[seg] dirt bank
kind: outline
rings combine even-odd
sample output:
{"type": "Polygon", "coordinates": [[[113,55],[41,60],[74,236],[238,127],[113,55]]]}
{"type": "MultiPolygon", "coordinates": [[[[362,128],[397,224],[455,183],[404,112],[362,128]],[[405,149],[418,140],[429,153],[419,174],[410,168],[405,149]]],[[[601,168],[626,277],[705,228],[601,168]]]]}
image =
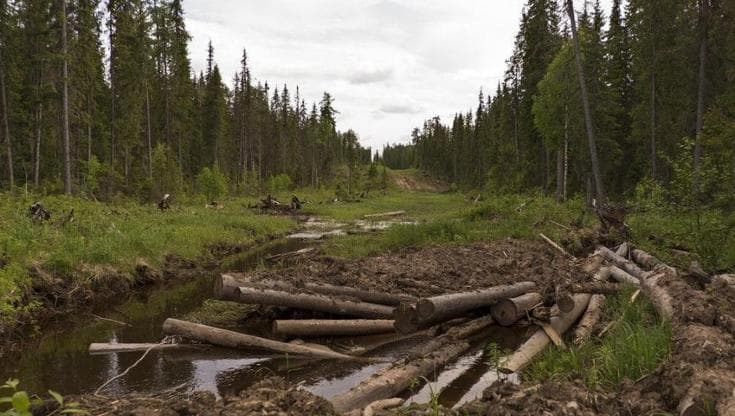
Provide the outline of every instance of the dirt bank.
{"type": "Polygon", "coordinates": [[[445,183],[421,172],[412,170],[394,170],[388,172],[388,177],[392,184],[403,190],[413,192],[436,192],[440,193],[449,191],[450,187],[445,183]]]}

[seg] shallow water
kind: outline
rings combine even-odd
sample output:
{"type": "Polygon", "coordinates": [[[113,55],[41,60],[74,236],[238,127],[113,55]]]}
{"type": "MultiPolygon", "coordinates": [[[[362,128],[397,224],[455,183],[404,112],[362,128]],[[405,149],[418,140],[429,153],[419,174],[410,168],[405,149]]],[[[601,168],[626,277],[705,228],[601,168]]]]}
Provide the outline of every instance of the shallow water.
{"type": "MultiPolygon", "coordinates": [[[[213,276],[206,276],[170,287],[158,287],[131,296],[115,307],[95,312],[99,315],[128,323],[129,326],[96,319],[90,315],[73,317],[53,328],[46,328],[41,339],[29,341],[20,353],[5,358],[4,366],[0,366],[0,379],[19,378],[22,388],[32,393],[43,394],[50,388],[65,395],[92,392],[109,379],[121,373],[140,357],[141,352],[90,355],[87,348],[91,342],[157,342],[162,339],[161,325],[168,317],[181,317],[200,308],[204,301],[212,297],[213,276]]],[[[389,364],[385,363],[345,362],[314,359],[297,359],[211,347],[153,351],[125,376],[114,381],[103,390],[104,394],[179,392],[206,390],[220,396],[236,393],[267,376],[278,375],[316,394],[328,398],[344,392],[389,364]]],[[[475,347],[455,363],[437,371],[426,385],[407,395],[411,401],[422,403],[430,401],[432,393],[437,395],[441,404],[450,407],[471,400],[496,379],[483,350],[488,341],[497,342],[502,348],[513,349],[521,342],[525,331],[505,328],[492,328],[475,347]]],[[[278,240],[227,258],[224,263],[229,268],[240,271],[250,270],[265,264],[269,256],[298,250],[313,245],[309,240],[296,237],[278,240]]],[[[398,360],[407,350],[427,340],[418,338],[375,348],[370,355],[398,360]]],[[[378,345],[386,336],[315,340],[339,350],[347,350],[351,347],[378,345]]],[[[254,334],[268,334],[269,328],[253,326],[254,334]]]]}

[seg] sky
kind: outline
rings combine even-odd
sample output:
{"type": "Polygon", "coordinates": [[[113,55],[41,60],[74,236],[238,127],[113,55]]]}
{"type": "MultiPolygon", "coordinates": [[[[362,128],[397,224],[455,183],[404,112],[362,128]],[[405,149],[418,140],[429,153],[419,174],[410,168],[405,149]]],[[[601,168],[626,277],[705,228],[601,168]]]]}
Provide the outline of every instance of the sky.
{"type": "MultiPolygon", "coordinates": [[[[525,0],[186,0],[184,4],[188,29],[192,36],[189,52],[194,70],[198,72],[205,68],[207,44],[211,41],[215,51],[215,59],[226,82],[231,85],[233,76],[239,70],[243,47],[247,50],[251,73],[256,80],[267,81],[272,87],[287,84],[293,98],[297,84],[308,105],[319,100],[325,90],[335,98],[334,107],[339,111],[337,126],[339,130],[354,129],[362,144],[377,150],[387,143],[407,143],[412,129],[421,125],[425,119],[438,115],[445,121],[452,119],[454,113],[475,109],[480,88],[492,92],[505,72],[507,59],[511,54],[525,0]]],[[[601,0],[607,16],[612,0],[601,0]]]]}

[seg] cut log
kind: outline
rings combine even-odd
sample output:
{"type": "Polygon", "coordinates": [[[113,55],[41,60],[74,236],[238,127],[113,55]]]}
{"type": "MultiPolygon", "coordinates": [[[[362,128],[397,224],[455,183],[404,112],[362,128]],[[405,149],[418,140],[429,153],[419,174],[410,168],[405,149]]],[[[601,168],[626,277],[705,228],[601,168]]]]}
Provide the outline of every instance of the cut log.
{"type": "Polygon", "coordinates": [[[399,211],[395,211],[382,213],[370,214],[364,215],[364,218],[377,218],[388,217],[404,215],[406,211],[401,210],[399,211]]]}
{"type": "Polygon", "coordinates": [[[417,304],[416,309],[420,322],[427,323],[435,323],[457,317],[469,311],[484,307],[489,307],[501,299],[515,297],[519,296],[533,290],[536,286],[534,282],[527,281],[509,285],[503,285],[477,291],[456,293],[425,298],[420,299],[417,304]]]}
{"type": "Polygon", "coordinates": [[[555,305],[557,309],[563,313],[567,313],[573,310],[575,306],[575,302],[571,293],[568,292],[559,288],[558,287],[555,296],[555,305]]]}
{"type": "Polygon", "coordinates": [[[394,329],[401,334],[409,334],[418,331],[420,328],[421,324],[419,320],[415,305],[406,303],[402,303],[395,308],[393,313],[394,323],[394,329]]]}
{"type": "Polygon", "coordinates": [[[491,314],[497,323],[503,326],[509,326],[513,324],[517,321],[526,316],[526,312],[541,304],[543,300],[542,294],[531,292],[518,297],[501,300],[491,307],[491,314]]]}
{"type": "Polygon", "coordinates": [[[353,335],[364,335],[386,333],[394,331],[394,320],[321,320],[315,319],[313,320],[277,320],[273,322],[273,333],[281,336],[294,337],[344,336],[353,335]]]}
{"type": "MultiPolygon", "coordinates": [[[[575,335],[573,341],[575,345],[581,345],[589,338],[592,333],[592,331],[601,318],[602,314],[602,307],[606,299],[605,294],[596,294],[591,296],[591,297],[586,310],[575,330],[575,335]]],[[[610,268],[606,267],[602,267],[595,276],[595,282],[604,282],[609,278],[610,272],[610,268]]]]}
{"type": "Polygon", "coordinates": [[[429,375],[437,369],[456,359],[472,346],[465,338],[493,323],[490,317],[483,317],[454,328],[444,335],[422,346],[431,349],[428,353],[419,354],[419,358],[403,362],[399,362],[380,371],[346,392],[332,398],[331,402],[337,412],[345,413],[355,409],[360,409],[378,400],[393,397],[409,387],[416,380],[429,375]]]}
{"type": "Polygon", "coordinates": [[[635,285],[639,285],[640,283],[639,279],[635,277],[623,270],[616,266],[612,266],[609,268],[610,272],[610,276],[616,281],[620,283],[626,283],[635,285]]]}
{"type": "Polygon", "coordinates": [[[548,237],[542,233],[538,235],[547,243],[558,251],[564,255],[572,258],[575,257],[570,254],[564,249],[548,237]]]}
{"type": "Polygon", "coordinates": [[[334,359],[353,360],[358,358],[329,350],[312,348],[304,345],[298,345],[276,341],[268,339],[190,322],[169,318],[163,323],[163,332],[169,335],[177,335],[186,338],[206,342],[210,344],[229,348],[266,350],[298,356],[305,356],[334,359]]]}
{"type": "Polygon", "coordinates": [[[376,411],[384,410],[393,408],[401,406],[404,402],[404,399],[398,398],[391,398],[389,399],[379,400],[372,403],[366,406],[362,413],[362,416],[374,416],[376,411]]]}
{"type": "Polygon", "coordinates": [[[366,318],[387,319],[392,317],[393,311],[392,307],[370,303],[339,300],[323,295],[297,294],[281,291],[243,287],[239,287],[240,294],[236,300],[241,303],[280,306],[289,307],[298,309],[315,311],[333,314],[366,318]]]}
{"type": "Polygon", "coordinates": [[[658,313],[662,317],[670,320],[673,316],[673,299],[666,289],[658,284],[658,281],[677,276],[676,270],[664,264],[660,264],[656,266],[651,274],[641,280],[641,288],[645,295],[650,299],[658,313]]]}
{"type": "MultiPolygon", "coordinates": [[[[619,292],[623,288],[621,284],[617,283],[611,283],[603,281],[593,281],[595,282],[590,282],[567,285],[567,290],[572,293],[604,294],[614,294],[619,292]]],[[[607,268],[605,280],[609,275],[610,271],[607,268]]]]}
{"type": "MultiPolygon", "coordinates": [[[[526,367],[536,355],[543,351],[551,340],[543,329],[540,329],[535,333],[510,356],[503,360],[500,366],[499,370],[504,373],[508,374],[517,372],[526,367]]],[[[566,314],[551,318],[550,323],[551,327],[559,334],[564,334],[579,318],[587,308],[591,295],[587,294],[578,294],[573,296],[575,306],[573,310],[566,314]]]]}
{"type": "Polygon", "coordinates": [[[731,286],[735,286],[735,274],[721,274],[714,277],[713,276],[712,283],[727,286],[727,285],[731,286]]]}
{"type": "Polygon", "coordinates": [[[609,249],[603,246],[598,246],[597,251],[606,259],[615,265],[640,280],[642,277],[646,276],[646,272],[633,262],[622,257],[613,252],[609,249]]]}
{"type": "Polygon", "coordinates": [[[152,350],[166,350],[190,348],[201,348],[205,346],[194,344],[184,344],[176,343],[172,344],[150,343],[91,343],[89,347],[89,354],[106,354],[113,353],[134,352],[145,351],[152,348],[152,350]]]}
{"type": "Polygon", "coordinates": [[[394,306],[404,302],[415,302],[416,298],[408,295],[371,291],[349,287],[315,283],[307,283],[300,287],[284,282],[270,280],[252,281],[247,275],[228,273],[221,275],[219,279],[216,279],[214,293],[217,298],[223,300],[238,300],[237,292],[240,287],[249,287],[253,288],[281,290],[293,293],[301,293],[305,292],[356,299],[366,302],[384,305],[394,306]]]}
{"type": "Polygon", "coordinates": [[[636,263],[650,270],[662,262],[655,257],[639,249],[632,249],[631,252],[631,256],[636,263]]]}
{"type": "Polygon", "coordinates": [[[629,246],[627,242],[623,242],[617,249],[615,253],[620,256],[626,259],[629,253],[629,246]]]}

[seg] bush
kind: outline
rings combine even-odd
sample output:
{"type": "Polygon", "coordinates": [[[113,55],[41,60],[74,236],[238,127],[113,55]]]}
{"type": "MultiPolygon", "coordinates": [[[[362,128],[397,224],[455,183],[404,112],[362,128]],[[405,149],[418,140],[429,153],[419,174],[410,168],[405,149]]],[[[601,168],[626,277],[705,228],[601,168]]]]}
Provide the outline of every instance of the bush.
{"type": "Polygon", "coordinates": [[[282,191],[287,191],[291,189],[293,185],[291,178],[286,174],[282,174],[284,173],[278,175],[269,177],[266,184],[267,190],[271,193],[276,193],[282,191]]]}
{"type": "Polygon", "coordinates": [[[162,144],[158,144],[154,150],[152,157],[152,179],[150,195],[153,200],[159,200],[165,194],[180,194],[183,188],[183,174],[180,166],[176,159],[172,157],[168,147],[162,144]]]}
{"type": "Polygon", "coordinates": [[[205,195],[205,197],[208,203],[215,200],[225,194],[227,187],[227,180],[216,164],[212,169],[205,167],[201,170],[196,179],[199,192],[205,195]]]}

